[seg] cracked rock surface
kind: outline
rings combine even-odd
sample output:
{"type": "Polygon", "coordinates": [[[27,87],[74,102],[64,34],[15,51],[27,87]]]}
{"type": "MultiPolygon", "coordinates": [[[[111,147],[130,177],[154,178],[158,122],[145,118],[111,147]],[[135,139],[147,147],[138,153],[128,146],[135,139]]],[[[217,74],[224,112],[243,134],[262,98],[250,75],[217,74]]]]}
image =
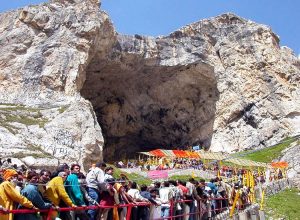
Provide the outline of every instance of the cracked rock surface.
{"type": "Polygon", "coordinates": [[[300,89],[299,84],[300,62],[291,49],[280,46],[278,36],[267,26],[258,24],[229,13],[190,24],[166,36],[156,38],[137,35],[131,36],[116,33],[108,15],[99,9],[100,3],[96,0],[53,0],[46,3],[0,14],[0,147],[2,157],[12,156],[22,160],[36,152],[35,157],[38,163],[40,157],[56,158],[59,162],[66,161],[74,161],[84,164],[86,168],[92,163],[102,159],[102,153],[107,160],[131,156],[137,152],[160,148],[174,148],[199,144],[214,151],[223,151],[230,152],[252,148],[260,148],[274,144],[285,137],[300,133],[300,89]]]}

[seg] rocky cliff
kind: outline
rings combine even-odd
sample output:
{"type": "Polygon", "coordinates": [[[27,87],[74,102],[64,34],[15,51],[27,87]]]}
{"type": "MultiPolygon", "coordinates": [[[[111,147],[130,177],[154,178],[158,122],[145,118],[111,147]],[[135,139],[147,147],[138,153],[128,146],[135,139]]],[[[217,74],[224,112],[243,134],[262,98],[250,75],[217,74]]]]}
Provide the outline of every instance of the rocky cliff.
{"type": "Polygon", "coordinates": [[[275,143],[284,137],[299,133],[300,112],[299,83],[300,61],[288,47],[280,47],[278,36],[268,27],[249,21],[232,14],[225,14],[188,25],[164,37],[127,36],[116,33],[108,15],[99,9],[99,3],[95,0],[53,0],[49,3],[0,14],[0,117],[0,145],[2,156],[11,156],[23,159],[30,155],[40,158],[46,157],[61,161],[77,161],[87,165],[102,157],[102,151],[107,159],[129,156],[136,152],[157,148],[174,148],[199,144],[214,151],[231,151],[261,147],[275,143]]]}

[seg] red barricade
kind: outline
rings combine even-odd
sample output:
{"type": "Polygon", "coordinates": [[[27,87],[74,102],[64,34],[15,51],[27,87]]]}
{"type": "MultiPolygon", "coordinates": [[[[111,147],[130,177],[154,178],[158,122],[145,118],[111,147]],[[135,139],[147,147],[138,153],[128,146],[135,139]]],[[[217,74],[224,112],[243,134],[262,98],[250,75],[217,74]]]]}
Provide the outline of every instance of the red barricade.
{"type": "MultiPolygon", "coordinates": [[[[140,202],[136,203],[124,204],[112,206],[95,206],[97,205],[91,206],[70,207],[54,209],[39,210],[27,209],[23,209],[9,210],[9,211],[5,213],[1,210],[0,213],[6,214],[10,213],[17,214],[22,214],[39,213],[37,212],[44,213],[48,213],[48,217],[52,211],[66,212],[67,211],[85,210],[94,209],[100,209],[100,208],[104,209],[118,207],[116,208],[127,207],[127,211],[126,220],[130,220],[131,215],[131,211],[133,207],[148,206],[152,205],[150,204],[152,203],[144,202],[140,202]]],[[[209,206],[211,201],[224,200],[228,201],[228,199],[226,198],[212,198],[214,199],[203,200],[197,201],[197,208],[195,212],[185,214],[185,213],[178,215],[174,215],[175,205],[178,203],[182,203],[193,202],[196,200],[187,200],[171,201],[170,208],[170,215],[169,217],[159,218],[155,220],[171,219],[171,220],[177,217],[181,217],[193,215],[197,215],[202,216],[207,213],[212,212],[217,212],[219,213],[230,208],[228,207],[230,206],[222,207],[215,209],[208,209],[204,212],[201,208],[201,203],[205,203],[209,202],[209,206]]],[[[250,204],[244,204],[245,205],[243,206],[248,205],[250,204]]],[[[240,210],[240,207],[236,208],[240,210]]]]}

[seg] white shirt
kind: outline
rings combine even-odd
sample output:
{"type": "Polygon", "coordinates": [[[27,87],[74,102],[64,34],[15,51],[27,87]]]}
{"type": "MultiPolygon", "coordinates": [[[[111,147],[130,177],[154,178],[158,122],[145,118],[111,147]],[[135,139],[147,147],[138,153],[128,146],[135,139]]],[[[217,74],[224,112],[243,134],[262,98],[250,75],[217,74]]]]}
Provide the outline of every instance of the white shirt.
{"type": "Polygon", "coordinates": [[[140,191],[137,189],[130,189],[129,188],[128,193],[134,200],[143,201],[147,201],[147,199],[146,199],[140,195],[140,191]]]}
{"type": "Polygon", "coordinates": [[[159,190],[159,194],[162,204],[162,206],[169,207],[170,207],[170,200],[172,199],[173,195],[172,191],[170,187],[164,187],[159,190]]]}
{"type": "Polygon", "coordinates": [[[98,167],[97,167],[93,169],[88,173],[86,178],[87,186],[93,188],[98,189],[98,187],[102,189],[103,190],[107,190],[105,189],[104,178],[104,171],[98,167]]]}

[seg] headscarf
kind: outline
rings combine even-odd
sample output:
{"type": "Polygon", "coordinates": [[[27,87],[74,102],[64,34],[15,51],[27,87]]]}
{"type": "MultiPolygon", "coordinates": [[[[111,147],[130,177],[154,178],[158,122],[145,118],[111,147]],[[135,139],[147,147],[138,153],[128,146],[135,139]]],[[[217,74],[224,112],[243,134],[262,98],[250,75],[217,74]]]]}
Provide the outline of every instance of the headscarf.
{"type": "Polygon", "coordinates": [[[13,169],[7,169],[3,172],[3,176],[4,180],[7,180],[5,181],[9,180],[12,176],[17,175],[19,174],[13,169]]]}

